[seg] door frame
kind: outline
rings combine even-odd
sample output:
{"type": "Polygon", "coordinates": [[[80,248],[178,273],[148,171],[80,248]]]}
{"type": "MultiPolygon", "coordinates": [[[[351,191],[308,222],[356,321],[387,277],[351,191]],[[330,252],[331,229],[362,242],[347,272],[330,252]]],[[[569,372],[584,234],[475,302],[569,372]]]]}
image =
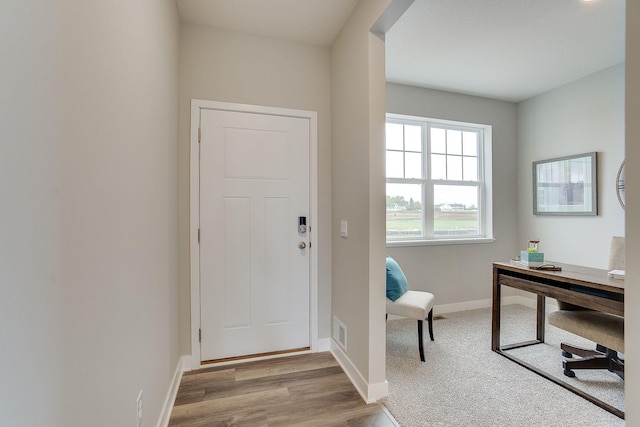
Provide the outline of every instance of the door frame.
{"type": "Polygon", "coordinates": [[[317,203],[317,112],[304,110],[289,109],[195,99],[191,99],[190,153],[190,223],[189,227],[190,255],[191,320],[191,369],[198,369],[202,367],[201,360],[201,349],[199,335],[201,325],[200,276],[200,258],[198,237],[200,204],[200,164],[199,135],[200,113],[202,109],[207,109],[248,113],[254,113],[308,119],[310,132],[309,139],[309,199],[310,203],[309,222],[310,227],[309,240],[316,245],[313,250],[309,250],[310,262],[309,285],[309,332],[311,352],[318,351],[319,346],[318,333],[318,268],[317,225],[318,212],[317,203]]]}

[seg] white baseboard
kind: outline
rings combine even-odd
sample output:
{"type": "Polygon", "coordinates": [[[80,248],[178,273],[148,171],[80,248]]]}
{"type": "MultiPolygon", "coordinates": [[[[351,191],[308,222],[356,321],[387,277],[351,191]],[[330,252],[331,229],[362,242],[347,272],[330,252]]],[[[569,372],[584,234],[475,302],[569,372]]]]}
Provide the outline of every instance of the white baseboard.
{"type": "Polygon", "coordinates": [[[387,380],[385,379],[384,381],[379,383],[369,384],[368,391],[368,399],[366,399],[366,403],[369,404],[376,402],[383,398],[387,397],[389,394],[389,389],[387,380]]]}
{"type": "MultiPolygon", "coordinates": [[[[440,315],[444,314],[492,307],[492,299],[485,299],[458,303],[439,305],[434,305],[434,315],[440,315]]],[[[536,299],[518,295],[502,297],[502,305],[512,305],[517,304],[536,309],[536,299]]],[[[547,311],[553,311],[557,310],[557,305],[556,300],[552,298],[548,298],[546,301],[546,305],[547,311]]]]}
{"type": "Polygon", "coordinates": [[[160,416],[158,420],[157,427],[167,427],[169,423],[171,414],[175,401],[180,384],[183,372],[190,370],[190,356],[182,356],[178,361],[175,372],[166,397],[160,416]]]}
{"type": "MultiPolygon", "coordinates": [[[[435,305],[433,308],[434,316],[458,312],[492,307],[492,299],[486,299],[482,300],[479,300],[457,303],[439,305],[435,305]]],[[[517,296],[507,296],[502,298],[502,304],[507,305],[520,304],[532,308],[536,308],[536,300],[522,296],[515,295],[517,296]]],[[[557,305],[554,299],[547,299],[547,312],[557,310],[557,305]]],[[[393,315],[389,315],[387,320],[392,320],[401,319],[402,317],[393,315]]]]}
{"type": "MultiPolygon", "coordinates": [[[[512,305],[517,304],[525,306],[533,309],[537,309],[537,299],[528,298],[523,296],[510,296],[508,297],[503,297],[502,305],[512,305]]],[[[545,298],[545,308],[546,314],[557,310],[557,301],[553,298],[545,298]]]]}
{"type": "MultiPolygon", "coordinates": [[[[434,306],[434,315],[440,315],[444,314],[492,307],[492,299],[485,299],[479,300],[465,302],[440,305],[434,306]]],[[[536,300],[517,295],[515,296],[508,296],[502,297],[502,304],[507,305],[518,304],[530,307],[535,309],[536,300]]]]}
{"type": "Polygon", "coordinates": [[[386,380],[384,382],[376,384],[369,384],[363,377],[339,345],[332,339],[330,339],[330,351],[350,380],[365,402],[368,404],[376,402],[380,399],[388,396],[388,384],[386,380]]]}
{"type": "Polygon", "coordinates": [[[182,367],[182,371],[184,372],[188,372],[192,370],[192,364],[191,355],[184,355],[181,357],[182,367]]]}
{"type": "Polygon", "coordinates": [[[314,346],[312,348],[312,352],[324,352],[331,351],[331,339],[329,338],[323,338],[321,339],[317,339],[314,346]]]}
{"type": "Polygon", "coordinates": [[[480,300],[457,303],[438,305],[434,306],[433,310],[435,315],[439,315],[456,312],[472,310],[491,307],[492,305],[492,299],[486,299],[484,300],[480,300]]]}

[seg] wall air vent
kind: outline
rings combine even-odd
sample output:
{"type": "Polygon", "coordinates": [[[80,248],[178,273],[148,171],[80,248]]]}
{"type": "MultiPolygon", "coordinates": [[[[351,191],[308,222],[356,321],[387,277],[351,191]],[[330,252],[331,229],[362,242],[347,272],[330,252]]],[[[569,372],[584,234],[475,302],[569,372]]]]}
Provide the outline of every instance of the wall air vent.
{"type": "Polygon", "coordinates": [[[347,330],[345,325],[335,316],[333,316],[333,330],[332,336],[334,340],[340,347],[345,352],[347,352],[347,330]]]}

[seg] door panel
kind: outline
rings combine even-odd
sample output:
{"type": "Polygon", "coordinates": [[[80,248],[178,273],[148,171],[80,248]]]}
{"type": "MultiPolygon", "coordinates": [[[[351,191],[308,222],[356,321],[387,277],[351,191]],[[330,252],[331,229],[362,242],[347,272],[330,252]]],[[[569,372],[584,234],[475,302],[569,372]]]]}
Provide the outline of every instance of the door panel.
{"type": "Polygon", "coordinates": [[[309,347],[309,262],[308,249],[298,249],[298,242],[308,243],[307,233],[298,233],[298,217],[309,214],[309,119],[260,114],[201,109],[200,176],[200,240],[201,361],[309,347]]]}

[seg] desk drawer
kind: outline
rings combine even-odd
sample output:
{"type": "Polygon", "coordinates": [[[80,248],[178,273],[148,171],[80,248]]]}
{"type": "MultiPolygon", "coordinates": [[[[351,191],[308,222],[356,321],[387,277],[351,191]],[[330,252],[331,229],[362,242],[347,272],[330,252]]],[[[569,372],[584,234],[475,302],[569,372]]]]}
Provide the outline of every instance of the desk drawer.
{"type": "Polygon", "coordinates": [[[544,296],[558,299],[573,304],[599,311],[617,315],[624,316],[624,295],[619,293],[610,292],[600,289],[596,289],[546,278],[534,277],[535,281],[530,279],[525,275],[512,272],[500,272],[498,275],[498,285],[507,286],[544,296]]]}

